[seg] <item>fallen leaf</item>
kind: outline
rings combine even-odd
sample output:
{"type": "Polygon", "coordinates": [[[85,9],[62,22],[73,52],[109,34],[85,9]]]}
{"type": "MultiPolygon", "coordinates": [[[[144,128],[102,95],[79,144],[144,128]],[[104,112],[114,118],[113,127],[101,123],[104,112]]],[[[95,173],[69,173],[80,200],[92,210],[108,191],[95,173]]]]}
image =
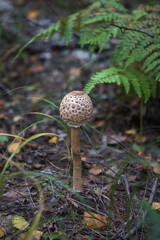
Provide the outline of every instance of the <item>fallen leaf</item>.
{"type": "Polygon", "coordinates": [[[5,229],[4,228],[0,226],[0,238],[3,238],[5,235],[5,229]]]}
{"type": "Polygon", "coordinates": [[[85,211],[84,214],[84,222],[87,227],[93,229],[100,229],[105,226],[106,226],[107,222],[107,219],[103,216],[98,214],[92,213],[91,214],[85,211]]]}
{"type": "Polygon", "coordinates": [[[56,144],[58,140],[58,138],[59,137],[56,136],[52,137],[49,141],[49,143],[53,143],[56,144]]]}
{"type": "Polygon", "coordinates": [[[4,114],[0,114],[0,119],[4,119],[5,118],[4,114]]]}
{"type": "Polygon", "coordinates": [[[25,230],[29,225],[29,224],[23,217],[19,216],[13,216],[11,220],[13,227],[16,228],[20,230],[25,230]]]}
{"type": "Polygon", "coordinates": [[[104,172],[104,168],[100,165],[94,164],[93,165],[89,170],[89,173],[96,175],[98,175],[103,172],[104,172]]]}
{"type": "Polygon", "coordinates": [[[136,129],[128,129],[130,130],[126,130],[125,133],[129,135],[135,135],[136,133],[136,129]]]}
{"type": "Polygon", "coordinates": [[[36,10],[29,10],[27,13],[27,17],[30,19],[35,19],[39,14],[40,13],[36,10]]]}
{"type": "Polygon", "coordinates": [[[138,157],[139,156],[147,160],[151,160],[152,158],[152,157],[151,153],[150,153],[146,155],[143,151],[139,151],[138,153],[138,157]]]}
{"type": "Polygon", "coordinates": [[[32,166],[36,169],[40,169],[44,166],[42,164],[38,163],[37,163],[32,166]]]}
{"type": "Polygon", "coordinates": [[[10,78],[14,79],[18,77],[18,73],[16,71],[12,71],[9,75],[10,78]]]}
{"type": "Polygon", "coordinates": [[[96,127],[100,127],[104,126],[105,122],[104,120],[96,120],[94,123],[94,124],[96,127]]]}
{"type": "Polygon", "coordinates": [[[153,168],[153,171],[156,173],[160,174],[160,164],[158,162],[154,162],[150,164],[153,168]]]}
{"type": "Polygon", "coordinates": [[[149,170],[147,166],[142,164],[138,166],[138,167],[143,169],[147,171],[148,170],[149,170]]]}
{"type": "Polygon", "coordinates": [[[152,205],[152,209],[160,211],[160,203],[158,202],[153,202],[152,205]]]}
{"type": "Polygon", "coordinates": [[[45,68],[44,65],[40,64],[36,64],[38,65],[33,65],[33,66],[26,70],[26,74],[29,75],[37,73],[43,72],[45,68]]]}
{"type": "Polygon", "coordinates": [[[87,162],[87,158],[83,156],[82,155],[81,160],[85,162],[86,160],[87,162]]]}
{"type": "Polygon", "coordinates": [[[3,101],[5,100],[0,100],[0,109],[2,109],[5,102],[3,101]]]}
{"type": "MultiPolygon", "coordinates": [[[[31,236],[30,240],[40,240],[40,239],[42,235],[44,233],[38,230],[36,230],[32,232],[32,238],[31,236]]],[[[27,234],[28,233],[21,233],[20,236],[22,240],[25,239],[25,238],[27,234]]]]}
{"type": "MultiPolygon", "coordinates": [[[[20,142],[13,143],[10,145],[9,145],[8,149],[9,153],[12,153],[16,151],[19,146],[20,146],[21,142],[19,141],[20,142]]],[[[18,149],[18,152],[17,150],[16,154],[20,153],[20,149],[18,149]]]]}
{"type": "Polygon", "coordinates": [[[15,117],[14,115],[13,122],[17,122],[21,120],[23,118],[19,115],[16,115],[15,117]]]}
{"type": "Polygon", "coordinates": [[[112,134],[110,133],[108,134],[107,132],[108,140],[108,144],[112,145],[120,143],[126,140],[128,138],[126,136],[122,136],[121,133],[116,134],[112,134]]]}
{"type": "Polygon", "coordinates": [[[71,76],[72,75],[76,77],[79,77],[81,74],[81,69],[79,68],[70,68],[69,72],[71,76]]]}
{"type": "Polygon", "coordinates": [[[136,180],[137,178],[137,176],[136,175],[132,175],[128,177],[128,182],[132,182],[136,180]]]}
{"type": "Polygon", "coordinates": [[[147,138],[144,136],[139,135],[141,134],[137,134],[135,137],[135,141],[139,143],[143,143],[147,141],[147,138]]]}

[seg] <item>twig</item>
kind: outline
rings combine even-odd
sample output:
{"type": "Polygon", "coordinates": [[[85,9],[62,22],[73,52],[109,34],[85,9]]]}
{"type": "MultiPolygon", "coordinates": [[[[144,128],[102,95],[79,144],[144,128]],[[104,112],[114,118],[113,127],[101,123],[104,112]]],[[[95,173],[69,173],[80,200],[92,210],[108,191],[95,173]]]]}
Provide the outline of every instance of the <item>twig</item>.
{"type": "MultiPolygon", "coordinates": [[[[121,176],[121,180],[123,185],[126,192],[128,201],[129,201],[131,197],[130,190],[130,186],[129,185],[127,176],[124,174],[121,176]]],[[[132,202],[130,204],[131,213],[129,214],[131,214],[130,219],[131,220],[133,215],[133,217],[135,217],[135,213],[132,202]]]]}
{"type": "Polygon", "coordinates": [[[110,23],[110,25],[118,28],[122,30],[127,30],[134,31],[145,34],[153,38],[154,38],[154,35],[148,33],[140,30],[138,29],[134,29],[126,27],[124,27],[117,25],[113,23],[110,23]]]}
{"type": "MultiPolygon", "coordinates": [[[[132,228],[129,234],[128,234],[123,238],[126,240],[132,235],[139,229],[146,218],[147,216],[148,211],[146,210],[144,213],[142,218],[135,227],[132,228]]],[[[158,177],[156,177],[156,178],[153,185],[151,195],[148,201],[148,204],[151,205],[153,201],[156,191],[158,183],[158,177]]]]}

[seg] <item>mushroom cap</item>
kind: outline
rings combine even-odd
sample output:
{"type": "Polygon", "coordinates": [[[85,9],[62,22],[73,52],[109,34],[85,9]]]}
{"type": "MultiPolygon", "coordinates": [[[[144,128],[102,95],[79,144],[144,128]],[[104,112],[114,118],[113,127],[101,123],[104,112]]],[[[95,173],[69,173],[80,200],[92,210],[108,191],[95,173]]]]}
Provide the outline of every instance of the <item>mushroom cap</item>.
{"type": "Polygon", "coordinates": [[[79,127],[89,121],[93,111],[93,107],[92,102],[89,96],[83,92],[81,91],[73,91],[69,93],[62,99],[60,106],[60,114],[62,118],[69,126],[74,127],[79,127]]]}

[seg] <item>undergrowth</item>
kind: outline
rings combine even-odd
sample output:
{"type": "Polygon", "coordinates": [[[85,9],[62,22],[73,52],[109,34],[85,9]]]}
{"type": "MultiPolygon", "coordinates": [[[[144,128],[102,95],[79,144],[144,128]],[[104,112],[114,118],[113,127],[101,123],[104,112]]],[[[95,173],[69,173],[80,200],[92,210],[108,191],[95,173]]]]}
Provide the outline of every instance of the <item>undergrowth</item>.
{"type": "Polygon", "coordinates": [[[30,44],[39,39],[44,40],[52,38],[55,33],[59,33],[60,38],[65,37],[66,45],[68,45],[73,34],[79,34],[79,43],[82,48],[87,45],[91,55],[95,51],[102,52],[111,39],[117,39],[117,44],[113,52],[113,54],[115,61],[114,65],[109,68],[105,69],[100,72],[94,74],[84,88],[84,92],[88,94],[94,87],[97,83],[115,83],[118,85],[123,85],[127,95],[131,87],[139,97],[143,97],[144,101],[147,102],[151,96],[155,97],[157,93],[157,88],[160,78],[160,5],[151,3],[150,5],[142,5],[130,12],[120,1],[114,0],[100,0],[98,1],[91,1],[91,4],[87,8],[67,17],[62,18],[47,29],[34,36],[19,52],[17,56],[30,44]]]}
{"type": "MultiPolygon", "coordinates": [[[[90,125],[83,129],[87,140],[95,151],[95,155],[88,155],[87,164],[98,164],[109,173],[100,175],[97,182],[96,177],[87,184],[84,184],[84,192],[80,194],[76,193],[70,186],[73,178],[69,175],[69,169],[56,169],[52,172],[28,170],[27,164],[24,169],[16,156],[19,150],[27,146],[31,142],[33,142],[40,137],[54,136],[61,137],[52,133],[41,133],[35,134],[27,139],[20,137],[34,125],[45,124],[45,121],[56,121],[68,133],[65,125],[57,118],[44,113],[38,113],[34,113],[44,118],[32,124],[19,133],[17,136],[0,132],[0,136],[14,137],[13,144],[17,139],[22,141],[18,148],[6,159],[6,163],[0,175],[0,190],[3,198],[2,192],[5,188],[6,183],[13,178],[11,188],[19,189],[24,188],[22,183],[26,180],[29,185],[34,185],[37,189],[36,195],[38,199],[34,198],[35,206],[38,210],[32,213],[32,221],[28,229],[25,229],[25,240],[31,240],[36,229],[39,229],[43,235],[43,239],[79,239],[86,235],[91,236],[89,239],[102,239],[106,238],[111,239],[127,239],[136,232],[143,223],[143,221],[151,227],[151,231],[147,232],[149,237],[154,229],[152,218],[153,219],[155,215],[158,222],[160,218],[159,214],[152,210],[150,207],[157,190],[144,189],[144,196],[140,194],[144,186],[150,183],[150,186],[157,184],[158,178],[152,171],[149,161],[145,163],[150,170],[150,174],[152,174],[152,178],[146,174],[141,176],[140,181],[137,181],[130,192],[129,187],[124,195],[117,189],[125,184],[124,190],[128,185],[127,175],[136,173],[136,164],[143,164],[144,160],[133,151],[129,150],[123,144],[118,144],[117,149],[107,146],[107,149],[112,151],[114,155],[113,159],[108,159],[104,157],[100,156],[101,150],[101,146],[98,147],[94,142],[98,136],[110,138],[92,127],[92,137],[89,136],[88,132],[90,125]],[[88,212],[91,219],[95,221],[102,215],[107,219],[107,223],[104,223],[104,227],[101,231],[97,230],[91,229],[85,225],[83,213],[88,212]],[[9,168],[14,166],[18,171],[12,172],[8,174],[9,168]],[[118,166],[118,170],[111,169],[115,160],[118,166]],[[14,181],[21,177],[20,182],[17,182],[17,186],[13,186],[14,181]],[[131,164],[135,166],[133,170],[129,167],[131,164]],[[116,150],[119,161],[115,158],[116,150]],[[122,233],[116,229],[120,226],[122,233]],[[141,204],[142,200],[144,200],[143,209],[141,204]],[[120,157],[125,153],[125,159],[120,157]],[[59,231],[55,232],[54,225],[59,231]],[[147,205],[146,201],[150,195],[150,197],[147,205]],[[134,197],[137,197],[136,202],[134,197]],[[143,214],[146,214],[145,219],[143,214]],[[72,231],[69,230],[72,226],[72,231]],[[146,217],[148,213],[149,218],[146,217]],[[137,222],[138,215],[138,224],[137,222]]],[[[70,151],[67,143],[64,139],[64,143],[66,150],[66,158],[70,159],[70,151]]],[[[50,107],[53,107],[52,101],[41,98],[40,100],[50,104],[50,107]]],[[[158,228],[156,228],[154,240],[159,236],[158,228]]],[[[14,238],[19,239],[19,232],[14,232],[14,238]]],[[[89,180],[88,175],[84,177],[84,181],[89,180]]],[[[32,192],[29,192],[30,202],[32,198],[32,192]]],[[[54,106],[57,111],[59,106],[54,106]]],[[[61,150],[57,146],[57,152],[61,150]]],[[[27,211],[24,206],[23,212],[27,211]]]]}

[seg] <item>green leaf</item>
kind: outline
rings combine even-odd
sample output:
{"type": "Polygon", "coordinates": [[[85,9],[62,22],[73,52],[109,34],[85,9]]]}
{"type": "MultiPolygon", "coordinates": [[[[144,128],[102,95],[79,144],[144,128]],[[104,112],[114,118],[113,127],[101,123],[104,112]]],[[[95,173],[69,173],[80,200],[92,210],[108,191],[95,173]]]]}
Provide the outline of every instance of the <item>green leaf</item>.
{"type": "Polygon", "coordinates": [[[11,219],[12,224],[14,228],[16,228],[20,230],[25,230],[29,225],[29,224],[23,217],[19,216],[13,216],[11,219]]]}
{"type": "Polygon", "coordinates": [[[4,136],[0,136],[0,141],[1,143],[8,142],[8,137],[4,136]]]}

